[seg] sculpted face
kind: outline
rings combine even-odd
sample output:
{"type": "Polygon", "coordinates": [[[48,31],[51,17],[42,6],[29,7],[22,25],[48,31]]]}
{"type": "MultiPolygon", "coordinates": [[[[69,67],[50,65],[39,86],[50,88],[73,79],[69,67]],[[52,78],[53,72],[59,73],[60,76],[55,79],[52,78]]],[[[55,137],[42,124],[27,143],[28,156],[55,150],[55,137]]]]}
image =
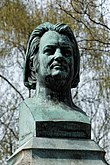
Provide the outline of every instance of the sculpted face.
{"type": "Polygon", "coordinates": [[[60,87],[67,86],[71,84],[72,79],[74,72],[73,66],[74,66],[73,54],[72,45],[70,40],[67,36],[63,35],[60,34],[54,31],[48,31],[42,36],[40,41],[39,50],[38,60],[40,65],[39,64],[38,75],[38,79],[40,82],[48,87],[50,86],[54,86],[55,88],[60,87]]]}

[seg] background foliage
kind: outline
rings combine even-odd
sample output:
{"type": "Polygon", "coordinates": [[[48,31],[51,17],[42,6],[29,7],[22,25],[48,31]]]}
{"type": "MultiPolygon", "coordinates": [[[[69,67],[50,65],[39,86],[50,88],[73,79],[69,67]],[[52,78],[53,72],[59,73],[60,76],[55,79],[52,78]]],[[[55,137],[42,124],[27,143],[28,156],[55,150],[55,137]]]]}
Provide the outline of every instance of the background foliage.
{"type": "Polygon", "coordinates": [[[110,106],[109,102],[110,98],[110,71],[109,73],[110,65],[110,22],[109,15],[110,17],[109,2],[106,0],[99,0],[101,1],[93,0],[43,0],[39,1],[31,0],[33,1],[25,0],[3,0],[0,3],[0,21],[1,19],[0,28],[0,78],[1,76],[0,83],[1,88],[0,99],[0,141],[1,139],[0,147],[2,152],[0,154],[0,160],[1,164],[6,164],[6,160],[14,151],[17,147],[18,141],[18,116],[19,114],[18,107],[22,100],[30,95],[35,92],[30,92],[24,87],[22,82],[23,78],[22,74],[23,70],[23,65],[25,58],[25,53],[27,41],[30,34],[35,27],[44,22],[47,21],[54,23],[63,22],[67,24],[72,28],[77,39],[80,51],[81,59],[81,80],[79,85],[76,89],[72,91],[74,102],[79,106],[86,112],[90,119],[92,126],[92,137],[106,152],[106,159],[109,164],[110,162],[110,106]]]}

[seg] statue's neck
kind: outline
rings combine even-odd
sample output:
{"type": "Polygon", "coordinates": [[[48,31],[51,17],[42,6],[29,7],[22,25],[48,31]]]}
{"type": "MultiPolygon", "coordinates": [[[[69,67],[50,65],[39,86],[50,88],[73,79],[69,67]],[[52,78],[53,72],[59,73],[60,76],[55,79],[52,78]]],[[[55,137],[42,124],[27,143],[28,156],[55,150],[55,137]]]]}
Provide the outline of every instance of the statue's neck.
{"type": "Polygon", "coordinates": [[[37,83],[36,92],[37,97],[40,97],[44,100],[49,100],[55,102],[62,102],[71,107],[73,106],[72,98],[71,93],[71,89],[68,89],[64,91],[61,91],[55,92],[50,89],[46,88],[42,86],[38,86],[40,85],[38,84],[37,83]]]}

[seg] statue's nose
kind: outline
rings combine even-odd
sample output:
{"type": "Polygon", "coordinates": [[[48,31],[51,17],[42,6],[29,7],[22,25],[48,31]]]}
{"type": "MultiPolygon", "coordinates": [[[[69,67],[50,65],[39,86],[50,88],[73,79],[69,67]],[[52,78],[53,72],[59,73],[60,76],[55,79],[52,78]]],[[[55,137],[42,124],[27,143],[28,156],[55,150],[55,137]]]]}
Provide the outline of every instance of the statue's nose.
{"type": "Polygon", "coordinates": [[[55,54],[54,60],[55,59],[63,59],[63,55],[62,54],[61,49],[56,49],[55,54]]]}

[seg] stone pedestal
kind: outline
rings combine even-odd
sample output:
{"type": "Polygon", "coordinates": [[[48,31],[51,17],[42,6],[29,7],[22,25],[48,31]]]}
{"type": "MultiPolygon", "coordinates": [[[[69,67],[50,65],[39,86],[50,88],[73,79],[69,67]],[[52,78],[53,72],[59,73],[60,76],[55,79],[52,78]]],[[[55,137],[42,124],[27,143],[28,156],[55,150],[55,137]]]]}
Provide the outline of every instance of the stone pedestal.
{"type": "Polygon", "coordinates": [[[73,139],[68,139],[48,138],[32,137],[28,142],[23,145],[12,155],[8,161],[8,165],[107,165],[107,164],[104,159],[104,151],[100,148],[98,146],[95,142],[89,139],[81,139],[77,140],[73,139]]]}

